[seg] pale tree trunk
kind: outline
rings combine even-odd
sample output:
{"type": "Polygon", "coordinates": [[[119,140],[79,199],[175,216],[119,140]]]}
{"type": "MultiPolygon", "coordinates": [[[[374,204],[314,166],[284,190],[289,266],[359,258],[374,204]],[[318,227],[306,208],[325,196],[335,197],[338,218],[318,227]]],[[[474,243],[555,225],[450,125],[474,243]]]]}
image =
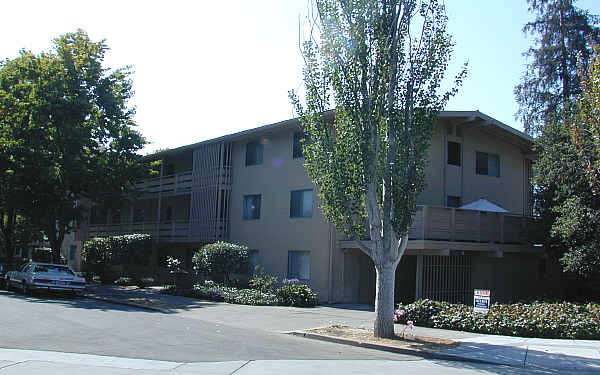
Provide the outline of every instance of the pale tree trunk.
{"type": "Polygon", "coordinates": [[[394,300],[395,274],[397,263],[395,262],[375,266],[376,272],[376,290],[375,309],[374,332],[374,337],[389,338],[394,337],[394,325],[393,321],[394,311],[394,300]]]}

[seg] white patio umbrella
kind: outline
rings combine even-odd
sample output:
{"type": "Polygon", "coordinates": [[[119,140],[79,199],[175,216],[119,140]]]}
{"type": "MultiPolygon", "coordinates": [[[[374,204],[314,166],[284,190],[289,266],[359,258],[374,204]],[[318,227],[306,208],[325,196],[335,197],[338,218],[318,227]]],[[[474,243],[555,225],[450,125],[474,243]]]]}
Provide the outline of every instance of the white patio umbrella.
{"type": "Polygon", "coordinates": [[[458,208],[460,209],[469,210],[503,213],[508,213],[509,211],[483,198],[478,200],[464,205],[458,208]]]}

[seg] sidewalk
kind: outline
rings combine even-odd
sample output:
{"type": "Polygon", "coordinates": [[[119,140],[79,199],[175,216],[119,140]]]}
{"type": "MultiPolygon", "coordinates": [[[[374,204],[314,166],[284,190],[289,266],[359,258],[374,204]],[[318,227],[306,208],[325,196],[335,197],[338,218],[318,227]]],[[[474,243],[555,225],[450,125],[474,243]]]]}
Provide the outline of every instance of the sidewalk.
{"type": "MultiPolygon", "coordinates": [[[[437,374],[458,375],[479,375],[483,374],[508,375],[520,374],[531,375],[549,375],[569,374],[575,372],[562,370],[516,369],[512,367],[456,362],[422,360],[402,361],[376,360],[258,360],[215,362],[202,362],[186,363],[148,360],[69,353],[6,349],[0,349],[0,375],[28,375],[33,374],[56,375],[159,375],[163,374],[180,375],[202,374],[227,375],[273,375],[277,374],[300,375],[321,374],[326,375],[342,373],[346,375],[396,373],[408,375],[437,374]]],[[[589,371],[575,373],[579,375],[594,373],[589,371]]]]}
{"type": "MultiPolygon", "coordinates": [[[[343,325],[362,328],[371,328],[374,317],[373,307],[362,305],[326,305],[313,308],[303,308],[260,306],[249,306],[212,302],[161,294],[157,288],[138,289],[123,287],[95,286],[88,291],[88,297],[154,310],[164,313],[176,313],[189,318],[274,332],[303,334],[306,330],[334,325],[343,325]],[[243,321],[238,318],[241,313],[244,317],[243,321]]],[[[488,335],[421,327],[410,329],[402,325],[395,325],[396,333],[400,336],[404,333],[415,336],[451,341],[459,343],[458,347],[432,352],[412,348],[412,354],[428,358],[449,359],[490,363],[543,371],[556,370],[570,370],[600,372],[600,341],[543,339],[488,335]]],[[[318,337],[321,339],[365,347],[363,343],[329,337],[318,337]]]]}

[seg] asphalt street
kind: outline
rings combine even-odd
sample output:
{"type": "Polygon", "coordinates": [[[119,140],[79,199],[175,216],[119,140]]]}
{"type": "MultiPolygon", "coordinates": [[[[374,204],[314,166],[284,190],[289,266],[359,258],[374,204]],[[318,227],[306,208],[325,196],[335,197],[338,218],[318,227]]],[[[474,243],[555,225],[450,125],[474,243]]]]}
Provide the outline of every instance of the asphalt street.
{"type": "Polygon", "coordinates": [[[146,311],[84,298],[65,297],[57,295],[39,295],[27,296],[13,292],[0,291],[0,348],[39,350],[182,362],[253,360],[306,360],[329,359],[415,360],[420,358],[410,356],[305,339],[275,332],[243,327],[244,315],[228,316],[232,324],[222,321],[204,321],[196,317],[202,314],[201,309],[195,311],[196,318],[188,318],[183,314],[167,314],[146,311]]]}

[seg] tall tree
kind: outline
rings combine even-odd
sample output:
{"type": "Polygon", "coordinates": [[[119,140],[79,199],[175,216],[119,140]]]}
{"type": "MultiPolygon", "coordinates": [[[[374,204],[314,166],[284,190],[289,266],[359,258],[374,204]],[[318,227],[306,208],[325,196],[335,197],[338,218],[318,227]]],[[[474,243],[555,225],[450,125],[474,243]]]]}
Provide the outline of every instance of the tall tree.
{"type": "Polygon", "coordinates": [[[588,39],[599,41],[598,17],[573,5],[574,0],[527,0],[530,12],[535,13],[536,19],[522,27],[525,34],[535,35],[535,45],[524,54],[529,60],[520,82],[515,88],[514,92],[519,108],[516,116],[523,121],[525,131],[534,135],[542,132],[547,122],[560,120],[566,106],[572,103],[581,90],[581,84],[577,72],[577,62],[579,57],[587,61],[592,52],[588,39]]]}
{"type": "Polygon", "coordinates": [[[576,161],[570,177],[578,176],[579,188],[573,190],[569,196],[554,209],[557,216],[554,226],[554,234],[564,243],[566,250],[561,260],[566,270],[587,278],[600,275],[600,46],[594,45],[594,55],[587,64],[580,63],[579,76],[582,86],[582,92],[578,97],[572,114],[566,120],[570,136],[567,140],[571,146],[572,154],[576,161]]]}
{"type": "Polygon", "coordinates": [[[141,174],[138,152],[147,141],[135,129],[133,117],[136,110],[127,104],[133,94],[130,69],[126,68],[110,70],[102,65],[107,47],[104,41],[92,42],[83,30],[55,38],[53,50],[36,55],[23,50],[19,57],[5,62],[0,68],[0,144],[8,158],[8,165],[3,165],[3,172],[16,174],[15,182],[25,194],[18,204],[30,218],[35,218],[43,228],[51,245],[55,262],[60,258],[60,250],[64,237],[82,215],[82,207],[78,202],[84,198],[97,200],[102,192],[122,192],[141,174]]]}
{"type": "Polygon", "coordinates": [[[310,141],[305,143],[304,154],[307,173],[318,188],[324,216],[356,241],[360,249],[373,260],[376,272],[376,289],[374,334],[377,338],[394,336],[393,319],[395,270],[407,246],[407,233],[416,209],[416,197],[424,188],[424,170],[426,155],[438,113],[454,93],[466,73],[466,66],[456,78],[455,84],[450,91],[440,94],[438,89],[443,78],[452,50],[451,38],[446,32],[447,20],[444,7],[436,0],[359,0],[350,2],[343,0],[316,0],[317,26],[321,33],[303,45],[305,101],[302,105],[295,93],[289,93],[300,117],[301,124],[310,141]],[[361,241],[366,221],[371,244],[361,241]],[[334,105],[333,121],[323,114],[334,105]]]}

